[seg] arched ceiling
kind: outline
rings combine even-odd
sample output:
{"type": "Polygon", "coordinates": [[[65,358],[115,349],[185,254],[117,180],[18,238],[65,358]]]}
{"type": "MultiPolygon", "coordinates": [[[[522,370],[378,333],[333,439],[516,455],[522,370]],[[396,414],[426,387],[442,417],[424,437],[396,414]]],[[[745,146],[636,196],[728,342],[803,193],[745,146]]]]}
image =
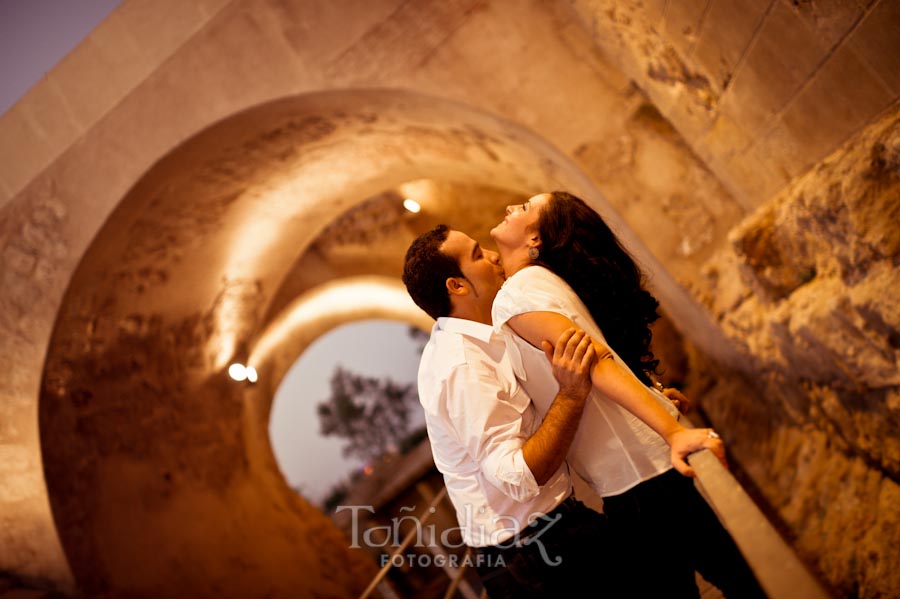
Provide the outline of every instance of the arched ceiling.
{"type": "MultiPolygon", "coordinates": [[[[66,318],[116,319],[155,314],[167,319],[187,316],[199,306],[213,306],[218,334],[210,351],[219,368],[231,357],[239,338],[259,324],[286,273],[312,242],[335,218],[364,200],[406,182],[423,177],[482,185],[523,193],[552,187],[585,188],[585,179],[567,160],[525,130],[454,103],[409,93],[371,90],[314,94],[271,103],[237,115],[202,132],[159,161],[128,193],[91,245],[71,283],[60,328],[66,328],[66,318]],[[253,304],[253,315],[241,307],[253,304]]],[[[426,207],[426,214],[450,216],[453,209],[439,205],[426,207]]],[[[481,197],[467,200],[467,208],[487,207],[481,197]]]]}
{"type": "MultiPolygon", "coordinates": [[[[0,439],[4,449],[0,567],[70,586],[69,566],[89,594],[113,589],[131,594],[220,594],[222,576],[234,593],[294,592],[314,583],[291,567],[301,560],[317,573],[356,567],[313,548],[339,545],[278,479],[255,432],[262,403],[224,376],[224,365],[276,328],[306,292],[346,276],[396,276],[398,248],[421,228],[440,220],[475,231],[511,197],[561,186],[584,196],[608,217],[654,277],[654,291],[694,345],[726,362],[736,354],[703,308],[702,266],[737,222],[897,99],[896,2],[754,2],[678,3],[436,1],[310,2],[205,0],[198,4],[161,0],[150,12],[144,2],[128,2],[0,124],[0,235],[4,260],[0,354],[22,365],[0,384],[0,439]],[[415,219],[397,211],[396,201],[416,186],[431,187],[433,202],[415,219]]],[[[325,591],[340,597],[343,582],[322,577],[325,591]]]]}
{"type": "MultiPolygon", "coordinates": [[[[129,546],[119,532],[137,521],[160,533],[189,520],[187,537],[207,535],[203,518],[186,515],[193,510],[219,510],[196,499],[173,511],[130,497],[141,486],[183,498],[215,488],[215,501],[249,492],[248,510],[262,510],[269,494],[284,498],[289,492],[273,462],[267,436],[268,407],[279,378],[312,338],[348,320],[381,314],[424,325],[397,281],[404,250],[414,236],[443,220],[482,236],[508,203],[541,188],[590,189],[583,174],[553,148],[524,129],[455,103],[400,91],[354,90],[288,98],[245,111],[196,135],[157,162],[128,192],[91,243],[71,280],[56,323],[45,367],[39,409],[46,479],[59,534],[77,579],[89,590],[111,582],[123,589],[130,559],[141,559],[148,580],[171,565],[164,551],[149,558],[129,546]],[[250,389],[227,378],[225,367],[255,351],[263,384],[250,389]],[[406,194],[416,195],[424,209],[415,217],[400,211],[399,200],[406,194]]],[[[284,527],[299,526],[296,511],[286,511],[284,527]]],[[[223,550],[246,551],[223,538],[223,550]]]]}

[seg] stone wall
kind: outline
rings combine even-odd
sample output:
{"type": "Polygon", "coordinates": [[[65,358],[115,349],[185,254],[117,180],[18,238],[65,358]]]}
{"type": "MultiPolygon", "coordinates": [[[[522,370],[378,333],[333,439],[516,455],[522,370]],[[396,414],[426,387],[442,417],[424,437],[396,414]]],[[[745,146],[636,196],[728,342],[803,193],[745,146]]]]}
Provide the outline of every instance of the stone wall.
{"type": "MultiPolygon", "coordinates": [[[[870,547],[887,555],[892,539],[866,527],[857,539],[822,541],[821,527],[844,533],[850,514],[885,519],[871,498],[892,500],[897,459],[888,407],[897,401],[890,359],[897,346],[891,317],[891,236],[868,234],[894,221],[871,219],[891,196],[895,146],[885,140],[873,160],[871,143],[807,176],[737,229],[735,244],[714,258],[743,217],[838,146],[897,98],[896,2],[673,2],[429,0],[403,1],[200,0],[195,2],[127,0],[78,49],[0,120],[0,357],[15,367],[0,382],[0,570],[68,591],[88,582],[87,591],[200,596],[239,566],[243,594],[267,594],[277,568],[286,588],[307,588],[345,552],[339,542],[323,542],[308,506],[288,495],[265,436],[265,396],[235,398],[221,391],[226,362],[306,286],[361,274],[328,262],[296,279],[301,251],[330,223],[365,199],[422,177],[522,194],[561,186],[587,195],[654,270],[655,291],[686,340],[719,359],[741,355],[764,389],[748,402],[724,392],[738,375],[722,371],[705,399],[708,415],[731,437],[733,452],[803,551],[837,586],[872,598],[891,589],[879,570],[897,559],[868,563],[870,547]],[[133,549],[139,525],[170,542],[142,545],[152,562],[133,549]],[[201,569],[182,566],[197,547],[210,549],[201,569]],[[858,180],[851,203],[829,186],[858,180]],[[247,527],[250,543],[237,541],[230,526],[247,527]],[[171,588],[158,575],[179,563],[171,588]],[[834,477],[846,476],[846,496],[839,496],[834,477]],[[810,504],[820,486],[827,505],[810,504]],[[694,298],[705,298],[720,326],[694,298]],[[312,550],[335,550],[330,556],[308,556],[312,550]],[[698,270],[709,259],[707,282],[698,270]],[[174,373],[192,378],[178,386],[174,373]]],[[[443,200],[425,208],[462,228],[482,231],[489,211],[473,194],[468,203],[443,200]]],[[[368,577],[322,582],[338,596],[368,577]]]]}
{"type": "Polygon", "coordinates": [[[896,33],[900,20],[900,4],[894,1],[774,0],[723,0],[703,2],[656,0],[625,2],[618,0],[574,0],[571,4],[605,55],[646,93],[660,112],[677,128],[688,144],[741,203],[752,210],[773,197],[793,178],[804,174],[886,109],[900,93],[900,56],[896,33]]]}
{"type": "Polygon", "coordinates": [[[729,244],[704,266],[705,282],[693,288],[746,359],[745,375],[727,372],[706,360],[694,361],[693,393],[702,395],[705,415],[722,429],[731,450],[800,552],[843,597],[890,597],[900,592],[900,526],[900,312],[897,299],[900,283],[900,111],[897,107],[757,210],[730,233],[729,244]]]}

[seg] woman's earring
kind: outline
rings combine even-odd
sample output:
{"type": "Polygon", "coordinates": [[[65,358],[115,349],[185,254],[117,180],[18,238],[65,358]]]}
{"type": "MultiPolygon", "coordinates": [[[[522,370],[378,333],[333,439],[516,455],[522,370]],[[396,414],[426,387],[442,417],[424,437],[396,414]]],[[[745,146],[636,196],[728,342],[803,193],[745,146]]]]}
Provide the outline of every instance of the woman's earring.
{"type": "Polygon", "coordinates": [[[538,248],[536,247],[530,247],[528,250],[528,255],[531,260],[537,260],[540,254],[538,248]]]}

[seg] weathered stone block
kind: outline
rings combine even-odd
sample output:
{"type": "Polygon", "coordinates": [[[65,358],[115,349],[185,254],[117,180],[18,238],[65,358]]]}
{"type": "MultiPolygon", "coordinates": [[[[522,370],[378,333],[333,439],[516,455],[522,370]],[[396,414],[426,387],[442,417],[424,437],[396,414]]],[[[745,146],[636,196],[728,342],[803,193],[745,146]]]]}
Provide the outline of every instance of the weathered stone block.
{"type": "Polygon", "coordinates": [[[30,275],[34,269],[36,261],[36,255],[28,248],[24,248],[16,244],[8,244],[2,252],[4,268],[20,275],[30,275]]]}
{"type": "Polygon", "coordinates": [[[785,128],[799,148],[799,154],[780,161],[788,167],[792,177],[802,174],[862,126],[877,116],[895,97],[855,54],[852,49],[845,45],[836,50],[812,79],[792,101],[782,117],[785,128]]]}
{"type": "Polygon", "coordinates": [[[900,255],[900,179],[898,166],[900,118],[895,110],[791,184],[732,231],[732,256],[717,255],[706,268],[712,288],[703,292],[723,328],[746,357],[745,364],[759,390],[748,405],[727,405],[731,400],[703,401],[710,420],[735,423],[733,451],[740,456],[772,456],[776,475],[759,464],[747,464],[752,475],[793,532],[798,550],[816,563],[819,571],[844,595],[877,597],[899,587],[896,573],[886,573],[884,559],[900,559],[885,543],[897,543],[893,532],[878,527],[897,521],[900,510],[882,505],[882,496],[895,496],[900,468],[900,314],[895,305],[900,276],[897,266],[900,255]],[[760,427],[771,435],[760,437],[760,427]]]}
{"type": "Polygon", "coordinates": [[[740,111],[740,121],[746,131],[755,136],[764,131],[771,119],[793,96],[810,75],[827,47],[791,10],[785,2],[777,1],[773,6],[754,44],[749,47],[745,61],[734,74],[732,84],[727,94],[735,94],[734,109],[740,111]]]}
{"type": "Polygon", "coordinates": [[[845,0],[804,0],[790,3],[792,11],[809,31],[814,32],[824,45],[829,47],[838,43],[852,28],[865,11],[865,3],[845,0]]]}
{"type": "Polygon", "coordinates": [[[753,0],[735,0],[728,2],[716,2],[708,3],[707,14],[693,53],[693,58],[710,75],[720,91],[726,89],[730,84],[739,60],[750,43],[754,33],[767,10],[767,4],[753,0]]]}
{"type": "Polygon", "coordinates": [[[816,240],[805,236],[802,232],[792,230],[788,233],[777,226],[777,222],[782,215],[774,210],[764,209],[734,230],[730,236],[730,240],[739,259],[748,284],[764,298],[770,301],[782,299],[799,287],[811,281],[816,275],[816,263],[814,252],[818,249],[816,240]]]}
{"type": "Polygon", "coordinates": [[[664,30],[667,38],[677,51],[684,56],[690,56],[698,38],[706,10],[706,4],[699,2],[670,2],[667,6],[664,30]]]}
{"type": "Polygon", "coordinates": [[[900,93],[900,53],[898,49],[897,33],[900,29],[900,3],[892,1],[878,2],[857,28],[851,33],[848,44],[890,88],[895,97],[900,93]]]}

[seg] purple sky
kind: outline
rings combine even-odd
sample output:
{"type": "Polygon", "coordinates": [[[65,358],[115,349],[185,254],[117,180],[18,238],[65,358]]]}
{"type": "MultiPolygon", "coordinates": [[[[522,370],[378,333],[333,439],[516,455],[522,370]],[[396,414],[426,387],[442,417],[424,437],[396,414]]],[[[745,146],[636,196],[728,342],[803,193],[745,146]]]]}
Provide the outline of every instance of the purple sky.
{"type": "Polygon", "coordinates": [[[4,113],[70,51],[119,4],[121,0],[0,0],[0,83],[0,114],[4,113]]]}

